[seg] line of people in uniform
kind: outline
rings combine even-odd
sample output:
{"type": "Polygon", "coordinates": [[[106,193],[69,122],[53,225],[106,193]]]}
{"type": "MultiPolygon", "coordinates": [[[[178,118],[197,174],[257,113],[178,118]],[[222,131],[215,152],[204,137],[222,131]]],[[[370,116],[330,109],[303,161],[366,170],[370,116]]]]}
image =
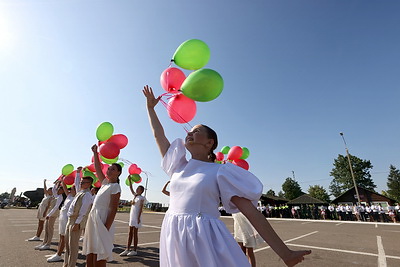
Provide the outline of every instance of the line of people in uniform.
{"type": "Polygon", "coordinates": [[[393,222],[395,223],[400,221],[400,205],[398,202],[396,206],[389,206],[384,208],[381,204],[370,204],[356,205],[342,204],[336,205],[332,204],[328,206],[319,206],[312,204],[303,204],[298,206],[278,205],[276,206],[259,204],[257,208],[265,217],[276,218],[285,218],[308,219],[324,219],[348,221],[358,221],[381,222],[393,222]]]}

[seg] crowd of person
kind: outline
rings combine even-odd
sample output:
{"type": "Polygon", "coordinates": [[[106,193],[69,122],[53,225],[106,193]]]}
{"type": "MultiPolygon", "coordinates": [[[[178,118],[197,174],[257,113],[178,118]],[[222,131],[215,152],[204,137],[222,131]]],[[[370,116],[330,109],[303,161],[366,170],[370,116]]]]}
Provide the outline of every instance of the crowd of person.
{"type": "MultiPolygon", "coordinates": [[[[310,254],[311,250],[291,250],[276,233],[264,216],[257,211],[256,204],[262,193],[262,184],[256,176],[242,168],[231,163],[219,164],[215,162],[216,158],[214,151],[218,145],[217,133],[206,125],[195,125],[187,134],[185,140],[177,139],[171,143],[166,137],[163,128],[154,109],[161,97],[155,98],[151,87],[145,85],[143,92],[146,99],[149,122],[162,157],[162,168],[170,178],[169,191],[163,189],[170,197],[170,206],[163,219],[160,236],[160,266],[230,266],[234,267],[255,266],[254,255],[251,250],[257,245],[256,237],[265,241],[283,261],[288,266],[293,266],[302,261],[306,255],[310,254]],[[231,235],[227,227],[219,218],[218,206],[221,201],[230,213],[240,213],[235,219],[235,236],[231,235]],[[191,155],[191,160],[186,159],[187,150],[191,155]]],[[[38,209],[38,227],[36,235],[27,241],[39,241],[41,233],[45,228],[45,237],[42,243],[34,248],[40,250],[48,250],[53,236],[55,218],[59,216],[60,239],[58,252],[47,261],[60,261],[65,242],[64,267],[75,266],[78,257],[80,236],[83,231],[82,246],[82,254],[86,256],[86,266],[106,266],[107,262],[113,261],[114,221],[120,199],[121,189],[118,181],[123,168],[118,164],[114,163],[108,167],[106,174],[103,173],[99,158],[97,145],[93,145],[92,150],[96,175],[102,185],[95,196],[89,191],[94,179],[89,176],[79,177],[81,169],[78,169],[73,189],[67,189],[62,179],[54,184],[53,188],[47,189],[45,180],[45,195],[38,209]]],[[[141,195],[145,189],[139,186],[135,192],[130,184],[131,191],[134,196],[130,216],[127,246],[120,256],[137,256],[138,230],[142,226],[141,216],[145,200],[141,195]]]]}
{"type": "Polygon", "coordinates": [[[257,208],[265,217],[272,218],[284,218],[307,219],[315,219],[317,220],[322,219],[348,221],[382,222],[391,222],[395,223],[400,221],[400,204],[398,203],[394,206],[388,206],[384,207],[379,203],[377,204],[365,204],[359,205],[341,204],[337,205],[333,204],[326,206],[322,205],[320,206],[313,204],[303,204],[295,206],[289,206],[285,204],[275,205],[266,204],[268,205],[258,204],[257,208]]]}

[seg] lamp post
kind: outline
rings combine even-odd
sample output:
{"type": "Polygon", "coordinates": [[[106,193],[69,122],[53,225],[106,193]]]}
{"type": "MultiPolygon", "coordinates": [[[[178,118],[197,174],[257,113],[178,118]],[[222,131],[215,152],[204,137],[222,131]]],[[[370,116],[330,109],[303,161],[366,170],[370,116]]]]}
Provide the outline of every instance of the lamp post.
{"type": "Polygon", "coordinates": [[[344,138],[344,136],[342,132],[340,132],[340,134],[342,138],[344,143],[347,156],[350,169],[351,174],[353,181],[354,186],[359,206],[361,203],[361,202],[357,186],[355,179],[353,170],[351,162],[349,153],[346,142],[344,138]]]}

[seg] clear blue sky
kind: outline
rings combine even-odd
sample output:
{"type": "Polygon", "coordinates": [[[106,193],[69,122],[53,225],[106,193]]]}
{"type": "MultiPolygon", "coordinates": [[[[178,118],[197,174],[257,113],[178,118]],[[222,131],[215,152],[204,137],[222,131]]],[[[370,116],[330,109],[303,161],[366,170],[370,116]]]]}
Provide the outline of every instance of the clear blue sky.
{"type": "MultiPolygon", "coordinates": [[[[317,183],[328,189],[334,158],[346,152],[339,132],[343,131],[351,154],[373,162],[372,176],[379,192],[387,189],[386,182],[390,163],[400,168],[399,156],[400,42],[400,1],[306,1],[211,1],[143,1],[1,0],[0,5],[0,78],[1,114],[0,193],[16,187],[17,193],[41,187],[43,179],[56,180],[65,164],[86,165],[90,163],[92,143],[96,142],[95,131],[98,124],[107,120],[115,126],[115,132],[127,135],[130,142],[120,155],[150,173],[147,197],[150,201],[167,203],[168,199],[159,192],[168,178],[160,168],[160,156],[149,128],[142,88],[145,84],[152,85],[157,96],[163,93],[159,80],[160,74],[167,66],[175,50],[183,41],[194,38],[204,40],[211,48],[211,59],[206,67],[217,70],[224,78],[225,86],[221,95],[211,102],[199,103],[197,114],[191,124],[205,123],[218,131],[220,146],[244,146],[250,149],[249,168],[264,183],[264,192],[271,188],[278,192],[286,177],[291,177],[293,171],[304,192],[317,183]]],[[[170,120],[164,107],[159,104],[157,111],[170,140],[186,136],[182,126],[170,120]]],[[[128,188],[123,184],[122,199],[132,198],[128,188]]]]}

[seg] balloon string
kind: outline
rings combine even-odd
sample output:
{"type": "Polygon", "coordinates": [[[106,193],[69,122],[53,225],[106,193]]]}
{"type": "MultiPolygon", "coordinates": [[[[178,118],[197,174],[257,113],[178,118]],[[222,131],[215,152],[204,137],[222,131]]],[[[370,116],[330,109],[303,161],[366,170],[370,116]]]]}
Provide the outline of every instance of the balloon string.
{"type": "MultiPolygon", "coordinates": [[[[179,119],[183,121],[182,126],[186,132],[186,133],[189,132],[189,131],[186,126],[189,126],[191,130],[191,128],[193,128],[189,122],[187,121],[176,111],[167,103],[161,98],[160,97],[160,101],[167,110],[174,115],[178,117],[179,117],[179,119]]],[[[175,95],[173,95],[169,97],[171,98],[175,95]]],[[[162,94],[165,95],[167,94],[162,94]]]]}

